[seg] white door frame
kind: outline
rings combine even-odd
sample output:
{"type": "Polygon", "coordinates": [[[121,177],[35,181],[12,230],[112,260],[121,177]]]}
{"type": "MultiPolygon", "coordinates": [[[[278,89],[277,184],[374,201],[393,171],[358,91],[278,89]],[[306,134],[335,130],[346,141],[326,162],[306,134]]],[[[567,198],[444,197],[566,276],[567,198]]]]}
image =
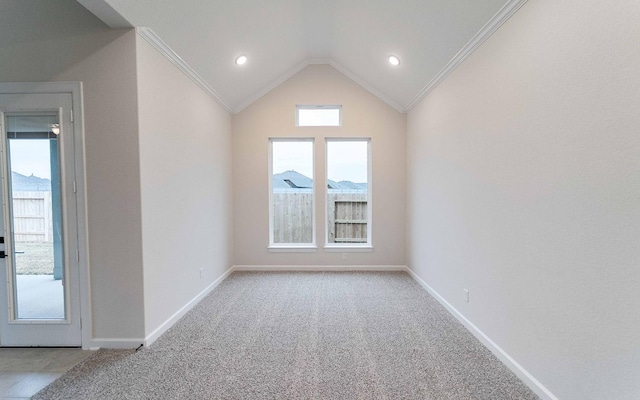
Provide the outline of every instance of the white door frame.
{"type": "Polygon", "coordinates": [[[80,305],[80,320],[82,349],[90,349],[92,333],[89,262],[88,232],[86,198],[85,154],[84,139],[83,98],[82,82],[20,82],[4,83],[0,82],[0,94],[34,94],[69,93],[72,97],[73,128],[76,183],[76,197],[77,215],[79,283],[80,305]]]}

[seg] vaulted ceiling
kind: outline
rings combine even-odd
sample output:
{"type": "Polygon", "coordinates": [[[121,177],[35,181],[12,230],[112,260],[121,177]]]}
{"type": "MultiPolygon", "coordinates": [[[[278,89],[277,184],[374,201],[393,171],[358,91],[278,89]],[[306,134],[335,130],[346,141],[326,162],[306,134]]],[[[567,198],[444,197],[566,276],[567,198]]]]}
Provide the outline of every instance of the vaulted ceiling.
{"type": "Polygon", "coordinates": [[[172,1],[142,0],[77,0],[112,28],[132,27],[149,28],[143,31],[150,35],[187,68],[230,112],[238,112],[309,63],[329,63],[401,112],[408,110],[448,71],[460,62],[518,8],[524,0],[241,0],[188,0],[172,1]],[[388,55],[397,55],[402,62],[394,68],[388,61],[388,55]],[[249,58],[242,67],[235,64],[236,57],[243,54],[249,58]]]}

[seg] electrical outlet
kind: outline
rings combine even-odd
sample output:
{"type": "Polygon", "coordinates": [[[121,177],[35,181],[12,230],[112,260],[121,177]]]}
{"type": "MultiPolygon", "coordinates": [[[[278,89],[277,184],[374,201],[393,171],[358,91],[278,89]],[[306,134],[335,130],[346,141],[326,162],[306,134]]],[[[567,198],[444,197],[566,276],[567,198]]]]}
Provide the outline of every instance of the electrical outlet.
{"type": "Polygon", "coordinates": [[[463,289],[464,293],[464,298],[466,303],[469,303],[469,290],[467,289],[463,289]]]}
{"type": "Polygon", "coordinates": [[[346,260],[347,258],[347,253],[342,253],[342,260],[346,260]]]}
{"type": "Polygon", "coordinates": [[[204,274],[204,268],[200,268],[199,272],[199,276],[201,280],[202,279],[204,274]]]}

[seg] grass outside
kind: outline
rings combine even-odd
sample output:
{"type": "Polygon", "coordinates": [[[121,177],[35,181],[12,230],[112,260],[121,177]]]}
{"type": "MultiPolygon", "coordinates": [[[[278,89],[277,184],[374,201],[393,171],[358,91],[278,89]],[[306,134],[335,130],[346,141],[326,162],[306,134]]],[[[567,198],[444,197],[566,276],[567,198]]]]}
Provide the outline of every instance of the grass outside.
{"type": "Polygon", "coordinates": [[[16,273],[19,275],[53,275],[53,243],[45,242],[15,242],[16,257],[16,273]]]}

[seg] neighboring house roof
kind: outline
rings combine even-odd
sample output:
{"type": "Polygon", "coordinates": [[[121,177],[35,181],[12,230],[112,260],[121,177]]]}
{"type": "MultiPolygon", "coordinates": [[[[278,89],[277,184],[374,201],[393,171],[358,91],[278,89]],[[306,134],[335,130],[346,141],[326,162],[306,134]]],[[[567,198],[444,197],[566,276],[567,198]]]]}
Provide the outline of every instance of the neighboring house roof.
{"type": "Polygon", "coordinates": [[[16,172],[12,171],[12,191],[51,191],[51,180],[42,178],[32,175],[30,176],[26,176],[16,172]]]}
{"type": "MultiPolygon", "coordinates": [[[[273,175],[273,189],[305,189],[313,187],[313,180],[298,172],[293,170],[278,173],[273,175]]],[[[328,180],[328,185],[329,189],[346,190],[352,191],[367,190],[367,183],[356,183],[349,181],[339,181],[339,182],[328,180]]]]}
{"type": "Polygon", "coordinates": [[[289,170],[291,171],[287,171],[273,175],[273,188],[313,188],[313,180],[293,170],[289,170]]]}
{"type": "Polygon", "coordinates": [[[328,183],[330,189],[347,190],[367,190],[367,183],[356,183],[349,181],[341,181],[337,182],[329,180],[328,183]]]}

